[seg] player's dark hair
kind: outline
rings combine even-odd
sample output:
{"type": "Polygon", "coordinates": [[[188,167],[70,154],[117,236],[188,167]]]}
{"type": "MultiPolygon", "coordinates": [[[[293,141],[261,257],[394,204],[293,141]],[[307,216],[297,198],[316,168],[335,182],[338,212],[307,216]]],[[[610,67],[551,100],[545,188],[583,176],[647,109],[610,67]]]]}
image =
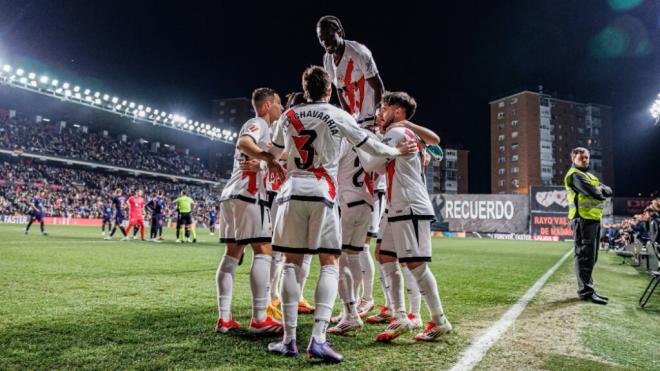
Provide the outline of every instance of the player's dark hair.
{"type": "Polygon", "coordinates": [[[317,28],[327,27],[331,27],[338,32],[343,39],[345,36],[345,31],[342,25],[340,19],[335,16],[331,15],[327,15],[320,18],[317,23],[317,28]]]}
{"type": "Polygon", "coordinates": [[[311,101],[318,101],[326,97],[331,83],[329,74],[321,66],[309,66],[304,72],[302,78],[302,84],[305,98],[311,101]]]}
{"type": "Polygon", "coordinates": [[[181,195],[185,195],[183,196],[187,195],[187,194],[186,190],[182,190],[181,193],[181,195]]]}
{"type": "Polygon", "coordinates": [[[417,106],[415,99],[405,92],[385,92],[382,97],[382,103],[385,105],[391,105],[400,107],[404,109],[406,113],[406,119],[410,119],[415,113],[417,106]]]}
{"type": "Polygon", "coordinates": [[[288,109],[292,107],[305,102],[305,97],[303,92],[294,92],[289,94],[285,97],[287,98],[286,109],[288,109]]]}
{"type": "Polygon", "coordinates": [[[275,90],[271,88],[266,87],[262,87],[254,90],[252,94],[252,104],[255,110],[256,111],[259,106],[267,99],[271,99],[277,94],[275,90]]]}
{"type": "Polygon", "coordinates": [[[571,152],[571,159],[574,159],[577,154],[588,153],[589,151],[589,150],[583,147],[575,147],[571,152]]]}

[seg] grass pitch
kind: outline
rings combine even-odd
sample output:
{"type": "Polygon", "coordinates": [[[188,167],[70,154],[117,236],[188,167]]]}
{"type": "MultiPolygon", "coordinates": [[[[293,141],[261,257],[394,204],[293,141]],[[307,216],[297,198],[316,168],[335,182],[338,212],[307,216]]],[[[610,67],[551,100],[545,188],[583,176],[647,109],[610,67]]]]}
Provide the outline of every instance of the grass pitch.
{"type": "MultiPolygon", "coordinates": [[[[165,231],[169,241],[163,243],[103,241],[98,228],[82,227],[48,226],[49,236],[41,236],[34,227],[28,237],[22,234],[23,226],[4,226],[0,227],[0,337],[0,369],[140,368],[297,369],[315,367],[305,357],[283,358],[268,354],[266,344],[276,338],[253,337],[246,329],[250,316],[249,268],[251,259],[249,248],[243,265],[238,268],[235,281],[233,311],[242,328],[234,334],[215,334],[213,328],[217,317],[215,283],[215,271],[225,248],[206,230],[198,230],[198,244],[173,244],[173,230],[165,231]]],[[[366,325],[365,330],[354,336],[329,336],[347,361],[340,367],[354,369],[441,369],[450,367],[476,335],[489,326],[571,247],[565,243],[529,242],[482,240],[435,239],[432,269],[436,275],[447,316],[454,326],[455,332],[434,343],[416,343],[407,335],[391,344],[378,344],[373,340],[385,325],[366,325]]],[[[304,351],[311,329],[312,316],[300,316],[298,334],[299,350],[304,351]]],[[[318,263],[315,258],[304,296],[313,302],[318,263]]],[[[383,302],[377,281],[374,291],[377,302],[383,302]]],[[[421,315],[428,320],[425,308],[421,315]]]]}

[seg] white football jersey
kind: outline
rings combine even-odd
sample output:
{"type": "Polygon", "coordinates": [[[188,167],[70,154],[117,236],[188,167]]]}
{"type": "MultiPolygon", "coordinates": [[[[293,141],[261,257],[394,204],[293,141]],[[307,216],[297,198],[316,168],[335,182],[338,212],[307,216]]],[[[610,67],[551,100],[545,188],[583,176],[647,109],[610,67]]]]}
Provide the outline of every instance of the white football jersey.
{"type": "Polygon", "coordinates": [[[359,128],[354,118],[346,112],[328,103],[317,102],[299,105],[287,110],[277,123],[273,139],[273,146],[284,150],[288,154],[286,179],[280,188],[277,201],[284,202],[293,199],[308,201],[319,201],[334,204],[337,199],[337,175],[342,139],[346,138],[351,144],[375,156],[393,158],[398,155],[398,151],[371,138],[365,130],[359,128]]]}
{"type": "Polygon", "coordinates": [[[345,49],[341,59],[338,63],[335,63],[333,55],[326,53],[324,56],[324,69],[329,73],[334,85],[349,107],[349,111],[356,119],[360,126],[373,123],[375,116],[375,106],[377,102],[374,102],[375,96],[374,91],[366,80],[378,75],[377,67],[370,51],[367,47],[357,42],[348,40],[345,40],[345,49]]]}
{"type": "Polygon", "coordinates": [[[402,156],[387,162],[360,153],[362,160],[367,164],[369,169],[375,169],[386,174],[387,180],[388,218],[413,214],[419,216],[434,216],[434,210],[426,186],[426,170],[423,164],[425,149],[421,141],[411,130],[399,127],[388,130],[383,138],[383,143],[393,147],[403,140],[416,141],[419,152],[413,155],[402,156]]]}
{"type": "Polygon", "coordinates": [[[361,164],[358,156],[355,147],[344,139],[341,144],[340,156],[338,168],[338,182],[341,205],[347,205],[354,202],[365,201],[373,207],[373,195],[374,187],[371,178],[370,173],[365,172],[361,164]]]}
{"type": "MultiPolygon", "coordinates": [[[[221,196],[221,201],[229,199],[241,198],[247,201],[255,201],[259,198],[259,193],[264,190],[264,176],[262,171],[255,172],[251,171],[244,171],[240,169],[240,161],[247,159],[249,157],[244,154],[236,147],[235,151],[232,175],[223,190],[221,196]]],[[[271,140],[269,125],[265,120],[259,117],[255,117],[247,121],[241,128],[239,133],[239,137],[248,136],[263,150],[267,150],[271,140]]]]}

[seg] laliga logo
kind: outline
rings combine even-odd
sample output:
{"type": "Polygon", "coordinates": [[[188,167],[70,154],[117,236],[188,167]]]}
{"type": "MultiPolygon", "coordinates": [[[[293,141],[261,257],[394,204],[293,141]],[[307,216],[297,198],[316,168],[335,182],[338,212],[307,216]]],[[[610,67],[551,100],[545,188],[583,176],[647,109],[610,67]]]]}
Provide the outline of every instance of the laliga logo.
{"type": "Polygon", "coordinates": [[[564,190],[554,190],[556,191],[542,192],[538,192],[535,197],[537,202],[544,207],[548,207],[555,203],[563,207],[567,207],[568,205],[567,196],[567,192],[564,190]]]}

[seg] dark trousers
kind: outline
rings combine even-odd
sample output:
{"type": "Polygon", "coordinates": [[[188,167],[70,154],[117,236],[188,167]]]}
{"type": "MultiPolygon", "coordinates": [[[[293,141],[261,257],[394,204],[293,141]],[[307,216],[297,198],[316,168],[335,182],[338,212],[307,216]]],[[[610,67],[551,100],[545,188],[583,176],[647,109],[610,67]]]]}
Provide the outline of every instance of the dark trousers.
{"type": "Polygon", "coordinates": [[[571,221],[571,226],[573,230],[574,246],[575,253],[574,264],[576,272],[578,289],[577,292],[580,297],[589,295],[595,292],[592,278],[592,274],[598,255],[598,240],[600,233],[600,221],[582,219],[577,218],[571,221]]]}

